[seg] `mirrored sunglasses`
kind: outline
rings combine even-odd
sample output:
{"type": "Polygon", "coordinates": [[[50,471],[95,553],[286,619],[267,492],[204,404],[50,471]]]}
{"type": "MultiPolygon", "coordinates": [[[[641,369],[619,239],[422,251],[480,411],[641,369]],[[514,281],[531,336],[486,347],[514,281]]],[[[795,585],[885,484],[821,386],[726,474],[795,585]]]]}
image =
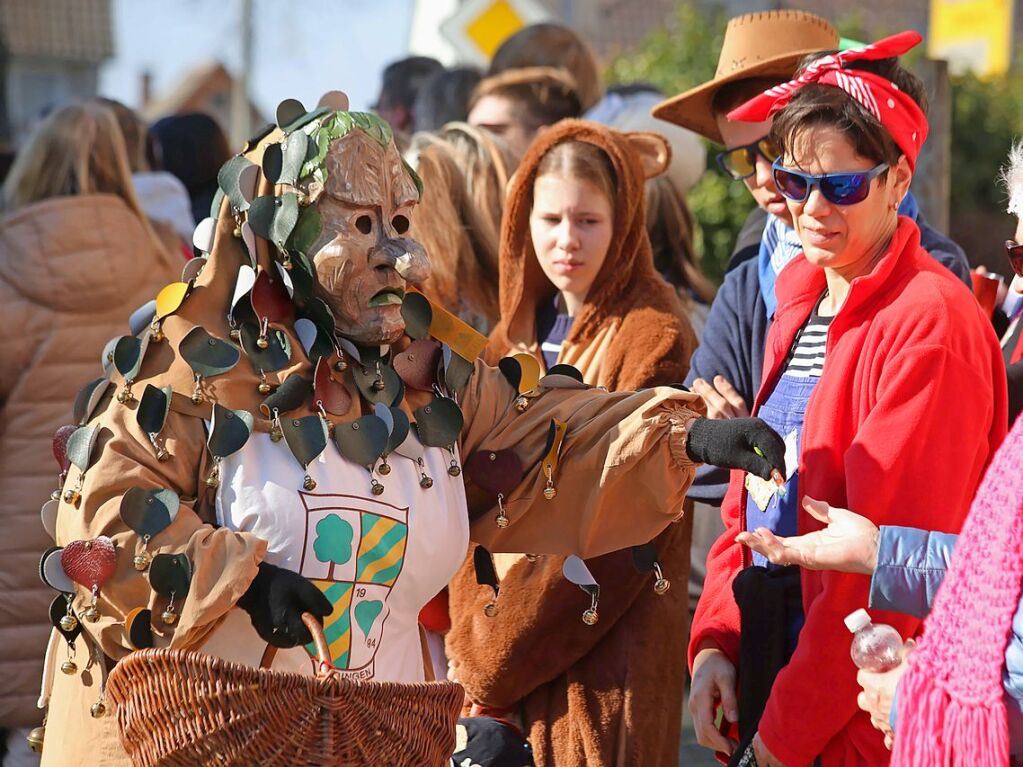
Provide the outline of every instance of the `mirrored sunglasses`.
{"type": "Polygon", "coordinates": [[[725,174],[734,180],[742,180],[755,174],[757,155],[764,157],[768,163],[773,163],[781,154],[767,136],[752,143],[727,150],[716,155],[716,161],[725,174]]]}
{"type": "Polygon", "coordinates": [[[1023,244],[1019,244],[1012,240],[1006,240],[1005,245],[1007,257],[1013,270],[1016,275],[1023,277],[1023,244]]]}
{"type": "Polygon", "coordinates": [[[852,205],[864,201],[869,193],[872,180],[889,168],[888,163],[882,163],[867,171],[818,174],[807,174],[796,170],[783,167],[779,158],[773,162],[773,177],[779,192],[788,199],[797,202],[805,202],[814,187],[818,188],[826,200],[836,205],[852,205]]]}

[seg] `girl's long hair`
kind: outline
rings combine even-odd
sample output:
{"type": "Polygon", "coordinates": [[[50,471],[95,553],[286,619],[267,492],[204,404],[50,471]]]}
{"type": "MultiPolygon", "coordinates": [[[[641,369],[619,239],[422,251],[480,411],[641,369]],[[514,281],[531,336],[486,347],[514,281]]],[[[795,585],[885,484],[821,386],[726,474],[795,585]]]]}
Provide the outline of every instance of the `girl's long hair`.
{"type": "Polygon", "coordinates": [[[483,321],[485,331],[496,323],[500,315],[498,298],[500,226],[507,183],[514,168],[510,152],[500,139],[464,123],[448,123],[436,134],[415,134],[409,153],[423,181],[423,198],[413,218],[412,234],[426,249],[432,263],[432,273],[426,291],[444,306],[483,321]]]}
{"type": "Polygon", "coordinates": [[[167,254],[135,195],[125,142],[115,115],[106,107],[95,101],[67,106],[50,114],[37,128],[17,155],[0,193],[3,211],[8,214],[31,204],[56,197],[95,194],[111,194],[120,197],[138,218],[157,251],[163,256],[167,254]]]}

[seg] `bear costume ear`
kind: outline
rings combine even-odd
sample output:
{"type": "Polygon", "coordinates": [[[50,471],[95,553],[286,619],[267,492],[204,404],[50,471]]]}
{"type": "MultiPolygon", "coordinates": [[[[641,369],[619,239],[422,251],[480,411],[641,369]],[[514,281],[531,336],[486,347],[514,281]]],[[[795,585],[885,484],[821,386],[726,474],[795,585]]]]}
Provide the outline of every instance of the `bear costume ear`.
{"type": "Polygon", "coordinates": [[[671,158],[671,148],[667,140],[660,134],[653,132],[630,132],[624,134],[631,147],[639,156],[644,173],[645,179],[654,178],[661,175],[667,171],[671,158]]]}
{"type": "Polygon", "coordinates": [[[327,107],[333,111],[347,112],[349,109],[349,101],[348,97],[343,91],[333,90],[324,94],[320,99],[318,103],[318,107],[327,107]]]}

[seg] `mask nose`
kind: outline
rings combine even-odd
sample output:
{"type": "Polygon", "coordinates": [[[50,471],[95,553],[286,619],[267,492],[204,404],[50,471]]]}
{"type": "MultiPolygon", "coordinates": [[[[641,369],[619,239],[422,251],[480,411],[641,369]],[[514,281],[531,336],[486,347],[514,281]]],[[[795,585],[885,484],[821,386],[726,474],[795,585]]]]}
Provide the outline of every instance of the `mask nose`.
{"type": "Polygon", "coordinates": [[[429,259],[422,245],[415,240],[407,238],[391,238],[384,241],[379,247],[375,248],[370,257],[370,265],[376,268],[392,268],[408,283],[418,286],[425,282],[431,274],[431,268],[429,259]]]}

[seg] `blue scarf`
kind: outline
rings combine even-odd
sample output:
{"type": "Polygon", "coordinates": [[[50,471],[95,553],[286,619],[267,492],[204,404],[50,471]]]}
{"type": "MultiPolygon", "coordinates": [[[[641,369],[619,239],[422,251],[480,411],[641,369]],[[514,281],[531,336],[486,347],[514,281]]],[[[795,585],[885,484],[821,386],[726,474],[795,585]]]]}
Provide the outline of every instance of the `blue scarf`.
{"type": "MultiPolygon", "coordinates": [[[[789,227],[780,219],[772,214],[768,214],[767,222],[761,240],[758,253],[758,269],[761,296],[766,307],[768,319],[773,319],[777,306],[775,287],[776,278],[784,267],[803,251],[802,245],[795,230],[789,227]]],[[[919,217],[919,205],[911,193],[907,193],[899,208],[898,214],[917,221],[919,217]]]]}

